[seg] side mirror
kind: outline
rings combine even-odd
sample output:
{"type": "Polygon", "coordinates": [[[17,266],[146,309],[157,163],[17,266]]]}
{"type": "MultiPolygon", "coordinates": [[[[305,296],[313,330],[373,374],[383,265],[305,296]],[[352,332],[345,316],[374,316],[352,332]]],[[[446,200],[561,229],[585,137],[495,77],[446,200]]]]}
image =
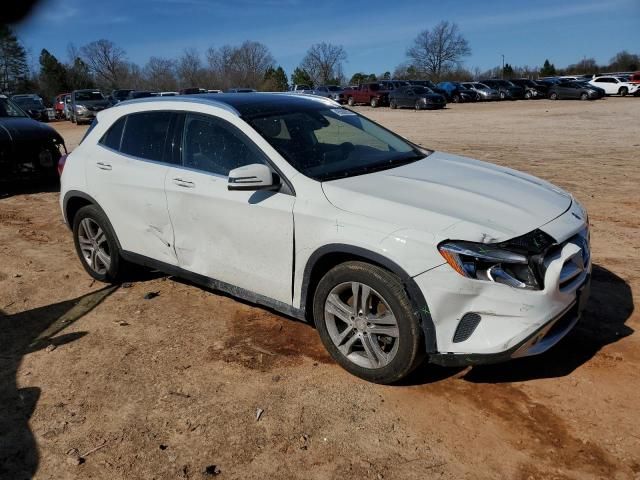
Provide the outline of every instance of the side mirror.
{"type": "Polygon", "coordinates": [[[267,166],[263,164],[251,164],[231,170],[228,176],[228,190],[254,191],[261,190],[277,190],[280,186],[280,177],[267,166]]]}

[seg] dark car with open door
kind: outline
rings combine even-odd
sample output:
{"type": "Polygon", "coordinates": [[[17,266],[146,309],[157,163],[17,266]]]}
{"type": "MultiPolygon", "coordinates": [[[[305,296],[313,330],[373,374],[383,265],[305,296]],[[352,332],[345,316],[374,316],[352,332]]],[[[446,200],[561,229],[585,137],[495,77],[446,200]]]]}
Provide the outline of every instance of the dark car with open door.
{"type": "Polygon", "coordinates": [[[436,93],[426,87],[415,85],[410,85],[397,88],[389,93],[389,102],[392,109],[407,107],[418,110],[427,109],[440,109],[446,107],[446,100],[444,96],[436,93]]]}
{"type": "Polygon", "coordinates": [[[525,98],[525,90],[521,87],[514,84],[509,81],[500,79],[488,79],[484,80],[478,80],[482,83],[499,92],[501,100],[514,100],[521,99],[525,98]]]}
{"type": "Polygon", "coordinates": [[[524,78],[518,79],[511,79],[510,82],[524,89],[524,99],[538,99],[547,98],[548,92],[548,88],[546,85],[537,83],[532,80],[524,78]]]}
{"type": "Polygon", "coordinates": [[[43,102],[42,98],[34,94],[12,95],[11,100],[16,104],[33,119],[45,122],[48,122],[48,115],[46,107],[43,102]]]}
{"type": "Polygon", "coordinates": [[[18,180],[34,176],[44,178],[53,179],[57,177],[57,165],[62,154],[67,152],[63,138],[52,128],[31,118],[13,102],[4,95],[0,95],[0,182],[18,180]]]}

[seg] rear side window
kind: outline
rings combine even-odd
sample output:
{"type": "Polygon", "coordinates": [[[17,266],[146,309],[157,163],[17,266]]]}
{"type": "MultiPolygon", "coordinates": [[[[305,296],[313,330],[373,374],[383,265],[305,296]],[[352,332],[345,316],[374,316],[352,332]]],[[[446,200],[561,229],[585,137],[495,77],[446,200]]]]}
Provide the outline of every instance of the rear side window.
{"type": "Polygon", "coordinates": [[[122,117],[116,121],[103,136],[100,140],[99,143],[105,146],[114,150],[120,150],[120,145],[123,131],[126,120],[126,117],[122,117]]]}
{"type": "Polygon", "coordinates": [[[127,118],[121,143],[120,151],[125,154],[144,159],[155,161],[163,161],[163,156],[173,114],[170,112],[144,112],[142,113],[130,114],[127,118]]]}

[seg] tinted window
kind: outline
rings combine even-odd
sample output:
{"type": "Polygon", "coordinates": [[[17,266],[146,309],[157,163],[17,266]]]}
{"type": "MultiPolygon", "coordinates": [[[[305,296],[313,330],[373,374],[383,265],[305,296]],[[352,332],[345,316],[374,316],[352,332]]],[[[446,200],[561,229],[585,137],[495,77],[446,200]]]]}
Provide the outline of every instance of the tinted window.
{"type": "Polygon", "coordinates": [[[128,115],[120,150],[121,152],[132,156],[149,160],[159,161],[163,161],[163,154],[171,120],[173,114],[170,112],[146,112],[128,115]]]}
{"type": "Polygon", "coordinates": [[[231,170],[243,166],[258,163],[264,163],[262,156],[257,147],[238,130],[228,123],[216,118],[202,115],[187,115],[184,128],[183,147],[183,166],[220,175],[227,176],[231,170]]]}
{"type": "Polygon", "coordinates": [[[98,143],[115,150],[119,150],[123,131],[126,119],[126,117],[122,117],[116,121],[103,136],[98,143]]]}
{"type": "Polygon", "coordinates": [[[76,101],[84,101],[103,100],[104,98],[100,91],[77,91],[74,93],[76,101]]]}

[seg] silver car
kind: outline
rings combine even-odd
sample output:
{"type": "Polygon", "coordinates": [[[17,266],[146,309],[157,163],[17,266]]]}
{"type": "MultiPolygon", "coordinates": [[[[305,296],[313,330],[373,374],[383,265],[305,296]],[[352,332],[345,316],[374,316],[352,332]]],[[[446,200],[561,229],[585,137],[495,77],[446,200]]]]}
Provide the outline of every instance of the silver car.
{"type": "Polygon", "coordinates": [[[498,91],[482,83],[478,82],[467,82],[461,84],[466,88],[472,90],[476,92],[478,101],[489,101],[500,100],[500,95],[498,91]]]}
{"type": "Polygon", "coordinates": [[[342,87],[333,85],[323,85],[315,88],[312,93],[318,96],[322,96],[336,101],[340,103],[345,103],[346,101],[342,87]]]}

